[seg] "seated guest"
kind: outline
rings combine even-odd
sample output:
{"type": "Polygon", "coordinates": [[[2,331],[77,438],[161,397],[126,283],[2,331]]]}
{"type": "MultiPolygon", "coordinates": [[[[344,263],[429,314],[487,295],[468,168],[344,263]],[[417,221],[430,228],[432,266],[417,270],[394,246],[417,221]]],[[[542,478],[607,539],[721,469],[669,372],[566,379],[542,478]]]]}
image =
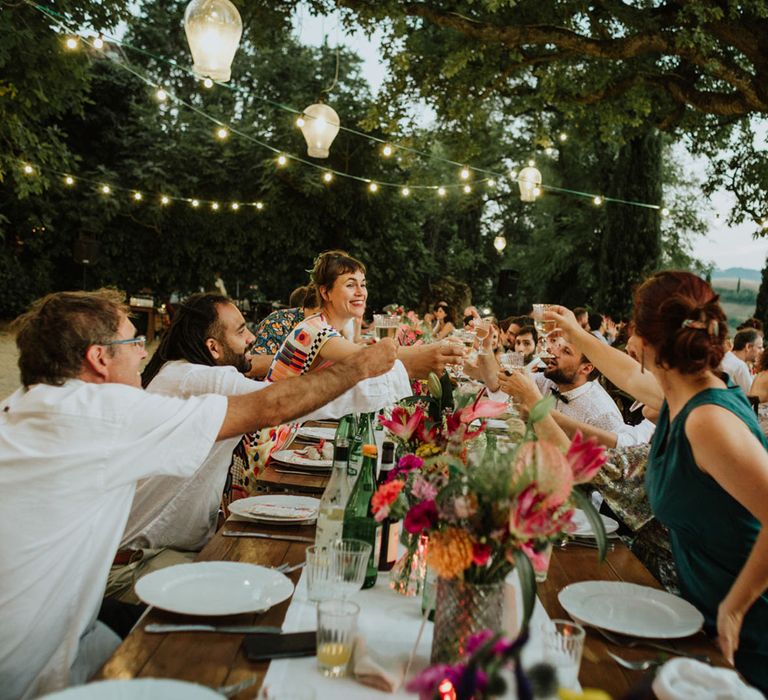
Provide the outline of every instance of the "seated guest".
{"type": "Polygon", "coordinates": [[[768,353],[764,352],[761,355],[756,367],[758,373],[754,378],[748,395],[752,396],[756,396],[761,404],[768,402],[768,353]]]}
{"type": "Polygon", "coordinates": [[[118,638],[96,620],[107,577],[129,514],[137,481],[158,474],[190,478],[211,452],[215,442],[310,413],[362,380],[391,370],[396,355],[393,343],[383,341],[316,375],[298,378],[240,396],[203,396],[184,399],[148,393],[140,388],[139,368],[146,356],[143,336],[137,338],[121,293],[103,289],[97,292],[64,292],[47,295],[15,322],[23,387],[1,403],[0,422],[0,682],[4,699],[31,698],[85,680],[97,670],[116,646],[118,638]]]}
{"type": "Polygon", "coordinates": [[[433,338],[437,340],[445,338],[455,330],[452,314],[449,306],[447,302],[441,301],[434,305],[433,310],[433,323],[432,332],[433,338]]]}
{"type": "Polygon", "coordinates": [[[731,379],[736,384],[741,388],[745,395],[749,394],[752,384],[752,375],[749,364],[757,362],[763,352],[763,336],[761,332],[751,328],[748,328],[737,332],[734,338],[732,350],[725,353],[720,367],[731,379]]]}
{"type": "Polygon", "coordinates": [[[588,331],[590,330],[589,321],[589,313],[587,309],[583,307],[576,307],[572,310],[578,322],[581,327],[588,331]]]}
{"type": "Polygon", "coordinates": [[[592,334],[603,342],[609,345],[609,341],[605,338],[605,321],[603,315],[596,313],[589,313],[587,319],[589,329],[592,334]]]}
{"type": "Polygon", "coordinates": [[[768,443],[743,392],[725,383],[718,372],[724,352],[726,317],[710,284],[688,272],[665,271],[653,275],[634,292],[635,335],[640,341],[641,366],[622,353],[602,343],[579,328],[569,310],[556,306],[547,314],[578,349],[590,358],[616,385],[649,405],[662,392],[661,410],[647,465],[646,487],[654,515],[668,527],[682,595],[704,614],[706,632],[717,635],[722,654],[754,685],[765,693],[768,689],[768,565],[768,443]]]}
{"type": "MultiPolygon", "coordinates": [[[[214,533],[221,496],[227,476],[232,451],[239,439],[218,441],[194,474],[188,477],[158,475],[145,479],[138,484],[119,551],[109,576],[106,594],[123,602],[138,603],[133,587],[138,578],[153,570],[184,561],[191,561],[214,533]]],[[[173,396],[186,397],[212,393],[230,396],[252,392],[270,385],[251,380],[243,375],[250,369],[250,356],[245,351],[253,339],[240,312],[228,298],[211,294],[195,294],[180,305],[171,325],[142,375],[142,383],[149,392],[173,396]]],[[[337,418],[352,412],[371,412],[392,404],[411,393],[408,375],[400,362],[389,373],[362,382],[302,420],[337,418]]]]}

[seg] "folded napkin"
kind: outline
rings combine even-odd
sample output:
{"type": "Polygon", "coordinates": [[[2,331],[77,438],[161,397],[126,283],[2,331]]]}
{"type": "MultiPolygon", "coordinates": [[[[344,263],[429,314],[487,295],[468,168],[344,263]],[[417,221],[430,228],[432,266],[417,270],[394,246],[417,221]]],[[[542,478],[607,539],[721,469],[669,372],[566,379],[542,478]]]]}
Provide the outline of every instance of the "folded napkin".
{"type": "Polygon", "coordinates": [[[734,670],[723,668],[713,667],[696,660],[684,658],[675,658],[665,663],[659,670],[653,682],[652,689],[659,700],[689,700],[693,698],[697,700],[760,700],[764,697],[761,692],[745,684],[734,670]]]}
{"type": "Polygon", "coordinates": [[[404,659],[397,657],[388,657],[374,652],[368,648],[364,637],[358,636],[355,642],[352,665],[354,678],[359,682],[386,692],[393,693],[397,691],[404,681],[405,667],[404,659]]]}

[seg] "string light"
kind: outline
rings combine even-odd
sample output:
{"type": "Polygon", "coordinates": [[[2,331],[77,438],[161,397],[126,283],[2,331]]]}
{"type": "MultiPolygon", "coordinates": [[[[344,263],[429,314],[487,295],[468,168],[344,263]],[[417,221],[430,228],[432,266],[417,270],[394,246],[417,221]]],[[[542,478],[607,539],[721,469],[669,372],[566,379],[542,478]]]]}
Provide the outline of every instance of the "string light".
{"type": "Polygon", "coordinates": [[[470,194],[472,190],[471,186],[467,184],[468,185],[464,185],[463,190],[464,193],[466,194],[470,194]]]}
{"type": "Polygon", "coordinates": [[[236,201],[231,204],[231,208],[234,212],[235,211],[239,210],[239,205],[236,201]]]}
{"type": "Polygon", "coordinates": [[[539,187],[535,187],[534,186],[533,191],[534,198],[538,198],[541,194],[542,193],[542,189],[539,187]]]}
{"type": "Polygon", "coordinates": [[[406,186],[402,188],[400,192],[403,197],[408,197],[410,194],[410,188],[406,186]]]}
{"type": "Polygon", "coordinates": [[[23,167],[23,172],[28,175],[30,175],[34,173],[34,168],[29,164],[25,164],[23,167]]]}
{"type": "Polygon", "coordinates": [[[286,165],[287,163],[287,159],[285,155],[281,154],[277,159],[277,164],[282,167],[286,165]]]}
{"type": "Polygon", "coordinates": [[[660,211],[661,215],[664,217],[665,217],[669,216],[670,212],[670,211],[667,207],[663,207],[660,211]]]}
{"type": "Polygon", "coordinates": [[[460,178],[463,180],[468,180],[470,176],[470,171],[468,168],[464,167],[460,172],[460,178]]]}
{"type": "Polygon", "coordinates": [[[168,94],[165,89],[164,90],[162,87],[157,89],[155,93],[155,97],[159,102],[163,102],[167,100],[168,96],[168,94]]]}
{"type": "Polygon", "coordinates": [[[170,202],[170,198],[166,195],[162,195],[160,201],[162,206],[163,205],[168,205],[170,202]]]}
{"type": "Polygon", "coordinates": [[[203,81],[203,86],[208,89],[212,88],[214,84],[213,80],[209,78],[205,78],[203,81]]]}
{"type": "Polygon", "coordinates": [[[67,175],[64,179],[65,184],[69,186],[75,185],[74,184],[75,180],[74,179],[71,175],[67,175]]]}
{"type": "Polygon", "coordinates": [[[261,201],[257,202],[256,201],[255,208],[260,211],[263,210],[264,206],[264,205],[261,201]]]}
{"type": "Polygon", "coordinates": [[[375,193],[378,191],[379,187],[377,183],[373,182],[369,183],[369,184],[368,188],[371,193],[375,193]]]}
{"type": "Polygon", "coordinates": [[[192,199],[191,204],[191,206],[195,208],[199,207],[200,202],[196,199],[192,199]]]}
{"type": "Polygon", "coordinates": [[[554,155],[555,151],[555,149],[551,147],[547,147],[545,150],[545,154],[548,156],[550,156],[554,155]]]}
{"type": "Polygon", "coordinates": [[[70,50],[74,50],[78,49],[79,45],[79,40],[75,37],[68,37],[65,42],[66,48],[70,50]]]}
{"type": "Polygon", "coordinates": [[[595,206],[600,206],[603,204],[604,200],[602,196],[598,195],[593,198],[593,202],[595,206]]]}
{"type": "Polygon", "coordinates": [[[219,203],[217,202],[213,202],[211,205],[211,209],[214,211],[218,211],[220,207],[219,203]]]}
{"type": "Polygon", "coordinates": [[[223,140],[229,137],[229,131],[223,126],[218,129],[217,128],[216,134],[219,139],[223,140]]]}
{"type": "Polygon", "coordinates": [[[567,133],[563,132],[561,132],[558,137],[561,142],[563,142],[567,141],[568,137],[567,133]]]}
{"type": "Polygon", "coordinates": [[[140,201],[144,198],[143,197],[142,193],[137,191],[138,192],[134,192],[133,196],[134,200],[139,201],[140,201]]]}
{"type": "Polygon", "coordinates": [[[295,124],[298,128],[302,128],[305,124],[306,122],[303,116],[299,116],[296,120],[295,124]]]}
{"type": "Polygon", "coordinates": [[[528,162],[528,167],[533,168],[535,167],[535,160],[531,159],[528,162]]]}
{"type": "Polygon", "coordinates": [[[393,152],[393,148],[389,144],[385,144],[382,148],[382,155],[385,157],[389,157],[391,156],[393,152]]]}
{"type": "Polygon", "coordinates": [[[101,186],[101,192],[106,195],[111,193],[111,189],[108,184],[107,186],[106,184],[101,186]]]}
{"type": "Polygon", "coordinates": [[[487,182],[487,186],[490,188],[494,188],[496,185],[496,181],[493,179],[489,179],[487,182]]]}
{"type": "Polygon", "coordinates": [[[93,39],[92,44],[95,49],[100,50],[104,48],[104,42],[101,36],[100,35],[93,39]]]}
{"type": "Polygon", "coordinates": [[[512,180],[516,180],[518,176],[518,175],[517,171],[513,169],[513,170],[510,171],[509,175],[512,180]]]}
{"type": "Polygon", "coordinates": [[[333,180],[333,174],[330,172],[326,172],[323,174],[323,178],[324,182],[329,183],[333,180]]]}
{"type": "Polygon", "coordinates": [[[443,197],[446,195],[446,191],[445,187],[441,186],[437,188],[437,192],[438,196],[443,197]]]}

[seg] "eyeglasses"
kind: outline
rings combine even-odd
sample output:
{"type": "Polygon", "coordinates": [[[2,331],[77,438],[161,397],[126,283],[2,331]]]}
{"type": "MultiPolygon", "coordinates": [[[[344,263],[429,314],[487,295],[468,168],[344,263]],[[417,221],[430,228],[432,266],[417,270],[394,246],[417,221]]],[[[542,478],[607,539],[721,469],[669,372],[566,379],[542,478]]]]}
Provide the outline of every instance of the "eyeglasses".
{"type": "Polygon", "coordinates": [[[95,344],[107,346],[120,345],[137,345],[140,349],[144,349],[146,342],[146,336],[140,335],[135,337],[126,339],[121,339],[101,342],[95,344]]]}

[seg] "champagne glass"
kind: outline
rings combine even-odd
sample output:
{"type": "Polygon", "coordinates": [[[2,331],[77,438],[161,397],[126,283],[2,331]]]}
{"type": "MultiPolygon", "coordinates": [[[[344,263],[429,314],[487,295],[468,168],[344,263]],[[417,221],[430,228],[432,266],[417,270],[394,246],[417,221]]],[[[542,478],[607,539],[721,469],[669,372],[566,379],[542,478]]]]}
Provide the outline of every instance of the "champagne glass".
{"type": "MultiPolygon", "coordinates": [[[[476,358],[476,354],[473,356],[474,349],[477,338],[475,331],[463,330],[457,330],[451,335],[463,344],[464,352],[464,357],[472,363],[474,364],[476,358]]],[[[463,371],[463,366],[464,362],[463,361],[459,367],[458,378],[467,378],[463,371]]]]}
{"type": "Polygon", "coordinates": [[[487,319],[483,319],[476,322],[474,328],[475,333],[480,345],[480,354],[487,354],[487,351],[483,344],[490,332],[491,328],[491,322],[487,319]]]}

